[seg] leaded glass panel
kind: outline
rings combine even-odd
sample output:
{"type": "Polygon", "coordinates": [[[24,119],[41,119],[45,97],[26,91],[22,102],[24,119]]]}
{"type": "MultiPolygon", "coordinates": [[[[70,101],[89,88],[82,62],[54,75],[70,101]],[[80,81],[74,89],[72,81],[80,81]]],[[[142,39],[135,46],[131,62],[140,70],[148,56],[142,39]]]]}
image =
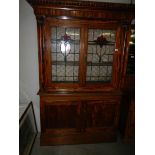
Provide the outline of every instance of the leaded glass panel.
{"type": "Polygon", "coordinates": [[[78,28],[72,28],[56,27],[52,27],[51,30],[51,47],[52,65],[52,81],[56,83],[77,83],[79,80],[79,62],[80,44],[80,29],[78,28]],[[61,45],[64,44],[63,46],[61,45]],[[64,48],[63,50],[61,49],[64,48]],[[65,54],[64,52],[65,50],[65,54]]]}
{"type": "Polygon", "coordinates": [[[86,81],[89,82],[107,82],[105,83],[111,82],[112,78],[112,70],[113,54],[115,50],[115,39],[116,35],[114,30],[93,29],[89,29],[88,32],[88,47],[87,62],[87,66],[86,81]]]}

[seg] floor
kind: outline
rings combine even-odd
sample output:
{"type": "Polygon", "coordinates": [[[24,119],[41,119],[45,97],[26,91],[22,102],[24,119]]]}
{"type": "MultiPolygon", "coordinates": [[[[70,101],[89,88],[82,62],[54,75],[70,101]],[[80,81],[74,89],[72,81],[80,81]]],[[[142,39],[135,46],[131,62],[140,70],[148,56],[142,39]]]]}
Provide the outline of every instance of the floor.
{"type": "Polygon", "coordinates": [[[117,142],[113,143],[107,143],[89,144],[71,145],[52,146],[40,146],[39,134],[38,134],[36,139],[32,150],[31,155],[134,155],[135,153],[135,146],[133,143],[128,144],[122,143],[122,142],[119,135],[118,134],[118,138],[117,142]]]}

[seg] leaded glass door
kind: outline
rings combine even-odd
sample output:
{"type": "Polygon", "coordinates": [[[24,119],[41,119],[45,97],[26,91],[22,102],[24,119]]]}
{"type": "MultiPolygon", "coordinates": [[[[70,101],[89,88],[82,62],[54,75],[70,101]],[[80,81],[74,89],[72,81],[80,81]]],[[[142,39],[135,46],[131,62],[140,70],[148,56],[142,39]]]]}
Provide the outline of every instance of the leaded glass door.
{"type": "Polygon", "coordinates": [[[79,28],[69,27],[52,27],[51,30],[51,47],[52,67],[52,75],[51,73],[53,83],[78,83],[79,81],[79,65],[80,45],[80,30],[79,28]]]}
{"type": "Polygon", "coordinates": [[[87,84],[91,83],[112,83],[113,67],[114,52],[116,47],[115,48],[116,42],[116,30],[95,29],[91,28],[92,29],[88,29],[88,42],[87,59],[87,63],[86,82],[87,84]]]}
{"type": "Polygon", "coordinates": [[[76,20],[63,20],[53,19],[48,21],[44,28],[45,32],[45,47],[44,51],[45,69],[45,86],[49,88],[63,89],[70,88],[76,88],[80,87],[81,90],[93,85],[93,88],[97,84],[104,86],[108,84],[109,87],[117,87],[116,85],[118,82],[118,76],[120,60],[120,50],[116,48],[118,48],[119,36],[118,27],[117,23],[112,25],[108,23],[101,22],[99,25],[96,20],[96,26],[94,29],[94,24],[88,22],[76,20]]]}
{"type": "Polygon", "coordinates": [[[44,60],[45,58],[45,83],[46,87],[53,88],[61,88],[61,89],[69,87],[78,87],[80,82],[80,68],[81,62],[80,58],[81,52],[81,32],[82,26],[79,21],[62,20],[54,19],[49,19],[49,20],[45,25],[44,29],[45,33],[45,49],[44,51],[45,55],[44,60]]]}

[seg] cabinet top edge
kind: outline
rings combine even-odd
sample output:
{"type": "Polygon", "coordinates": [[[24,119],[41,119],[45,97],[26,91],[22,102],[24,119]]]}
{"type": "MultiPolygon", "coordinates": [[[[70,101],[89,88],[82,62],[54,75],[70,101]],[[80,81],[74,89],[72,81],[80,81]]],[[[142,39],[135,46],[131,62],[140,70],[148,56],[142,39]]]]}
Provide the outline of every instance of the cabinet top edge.
{"type": "Polygon", "coordinates": [[[69,91],[63,90],[55,91],[57,90],[53,91],[39,90],[38,95],[42,96],[47,95],[51,96],[52,94],[52,96],[55,95],[60,95],[60,96],[64,95],[66,96],[71,95],[75,95],[79,96],[77,95],[88,96],[86,95],[91,96],[106,95],[122,95],[122,91],[120,90],[111,90],[107,91],[103,90],[87,91],[86,90],[84,91],[69,91]]]}

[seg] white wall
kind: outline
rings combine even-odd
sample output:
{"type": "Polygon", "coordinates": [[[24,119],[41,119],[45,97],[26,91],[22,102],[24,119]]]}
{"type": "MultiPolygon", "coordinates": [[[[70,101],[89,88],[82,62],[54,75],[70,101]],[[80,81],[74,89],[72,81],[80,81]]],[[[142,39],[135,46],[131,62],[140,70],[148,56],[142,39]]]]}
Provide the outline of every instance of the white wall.
{"type": "Polygon", "coordinates": [[[24,0],[20,0],[19,5],[20,6],[19,11],[19,80],[19,100],[20,104],[26,103],[27,104],[31,101],[32,101],[34,105],[34,109],[37,123],[38,130],[40,131],[40,108],[39,97],[37,93],[39,89],[39,81],[38,62],[38,56],[37,37],[37,28],[35,15],[34,15],[32,7],[24,0]]]}

